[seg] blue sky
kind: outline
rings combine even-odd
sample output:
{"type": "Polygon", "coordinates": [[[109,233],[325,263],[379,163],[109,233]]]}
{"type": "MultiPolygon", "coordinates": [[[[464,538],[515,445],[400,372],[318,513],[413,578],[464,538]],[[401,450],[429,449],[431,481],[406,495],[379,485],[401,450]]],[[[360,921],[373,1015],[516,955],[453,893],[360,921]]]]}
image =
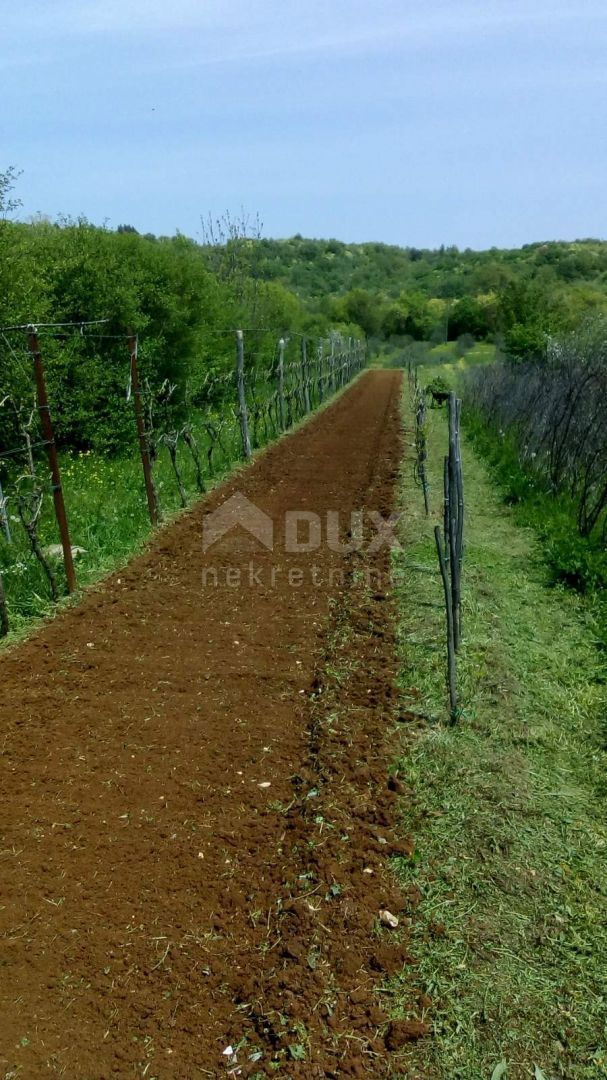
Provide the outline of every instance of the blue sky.
{"type": "Polygon", "coordinates": [[[533,240],[607,235],[607,64],[607,5],[601,0],[375,0],[110,0],[24,0],[4,6],[0,44],[1,102],[0,172],[10,164],[24,170],[18,185],[23,214],[84,215],[96,223],[130,223],[143,232],[200,234],[200,217],[225,211],[259,213],[266,236],[310,235],[427,246],[455,243],[462,247],[516,246],[533,240]]]}

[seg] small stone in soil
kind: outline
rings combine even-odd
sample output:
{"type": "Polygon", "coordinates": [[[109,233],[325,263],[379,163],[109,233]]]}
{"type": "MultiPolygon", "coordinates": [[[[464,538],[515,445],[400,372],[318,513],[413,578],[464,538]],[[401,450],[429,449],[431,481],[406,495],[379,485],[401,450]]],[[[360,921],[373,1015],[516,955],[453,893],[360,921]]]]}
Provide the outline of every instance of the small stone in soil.
{"type": "Polygon", "coordinates": [[[399,921],[397,917],[393,915],[388,909],[382,909],[379,913],[380,922],[384,925],[392,929],[396,929],[399,925],[399,921]]]}

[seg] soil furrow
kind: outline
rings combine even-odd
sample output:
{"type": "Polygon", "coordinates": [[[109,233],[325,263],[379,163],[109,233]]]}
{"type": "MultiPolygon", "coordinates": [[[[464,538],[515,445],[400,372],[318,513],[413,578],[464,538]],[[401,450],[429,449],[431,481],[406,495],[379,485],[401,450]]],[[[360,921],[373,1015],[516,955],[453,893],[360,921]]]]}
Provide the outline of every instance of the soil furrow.
{"type": "Polygon", "coordinates": [[[306,551],[304,526],[298,534],[302,551],[288,550],[285,512],[306,511],[324,517],[338,511],[343,540],[352,512],[366,509],[389,515],[401,452],[398,372],[365,374],[348,392],[297,432],[275,445],[153,540],[148,552],[0,661],[1,757],[0,855],[3,885],[0,906],[0,1075],[75,1077],[313,1076],[386,1075],[389,1055],[379,1035],[385,1018],[374,1004],[373,985],[407,960],[405,945],[376,932],[379,908],[404,909],[383,871],[387,855],[408,853],[393,835],[397,782],[387,776],[394,673],[387,548],[364,552],[341,554],[325,543],[306,551]],[[239,526],[203,551],[203,517],[239,492],[275,523],[272,551],[239,526]]]}

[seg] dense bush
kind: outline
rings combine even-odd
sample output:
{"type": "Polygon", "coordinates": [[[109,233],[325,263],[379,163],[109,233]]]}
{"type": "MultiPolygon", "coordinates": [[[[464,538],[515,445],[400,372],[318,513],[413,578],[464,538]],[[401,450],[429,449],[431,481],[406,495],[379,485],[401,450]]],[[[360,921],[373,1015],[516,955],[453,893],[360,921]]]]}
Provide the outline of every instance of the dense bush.
{"type": "MultiPolygon", "coordinates": [[[[324,333],[328,324],[320,314],[310,314],[303,303],[281,284],[250,278],[247,263],[243,274],[238,250],[231,252],[229,265],[219,274],[207,249],[183,237],[154,239],[123,228],[116,232],[81,221],[52,224],[42,220],[29,225],[0,221],[0,327],[29,323],[72,323],[107,318],[107,323],[84,334],[42,332],[41,339],[58,440],[63,447],[116,450],[132,439],[132,419],[126,400],[129,363],[125,333],[131,328],[140,336],[142,372],[158,387],[166,380],[177,387],[172,399],[175,408],[198,399],[207,374],[233,367],[235,327],[247,327],[247,363],[267,366],[274,358],[277,338],[286,331],[324,333]]],[[[0,331],[0,400],[8,393],[27,408],[32,395],[26,336],[23,332],[0,331]]],[[[12,443],[14,434],[5,415],[0,430],[0,451],[12,443]]]]}
{"type": "Polygon", "coordinates": [[[520,359],[543,354],[547,335],[573,330],[585,315],[607,310],[607,243],[596,240],[531,244],[516,250],[462,251],[453,246],[424,250],[377,243],[347,244],[332,240],[312,240],[297,236],[287,240],[260,240],[255,250],[258,275],[285,284],[335,318],[335,313],[350,308],[350,314],[370,335],[396,342],[406,336],[439,342],[470,334],[477,340],[505,337],[510,354],[520,359]]]}
{"type": "Polygon", "coordinates": [[[470,428],[486,456],[493,460],[508,502],[535,505],[535,524],[541,529],[542,512],[551,518],[551,528],[546,535],[548,555],[557,576],[579,588],[594,588],[600,583],[607,584],[607,417],[607,321],[600,319],[585,323],[580,330],[548,343],[545,359],[515,364],[507,362],[471,370],[466,378],[466,397],[470,428]]]}

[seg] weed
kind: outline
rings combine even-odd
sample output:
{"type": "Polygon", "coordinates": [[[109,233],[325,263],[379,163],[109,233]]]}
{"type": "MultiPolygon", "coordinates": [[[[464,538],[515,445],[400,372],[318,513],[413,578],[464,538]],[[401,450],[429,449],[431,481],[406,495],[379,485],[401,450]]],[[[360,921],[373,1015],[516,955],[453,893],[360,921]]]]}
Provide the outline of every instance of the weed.
{"type": "MultiPolygon", "coordinates": [[[[419,889],[421,900],[412,931],[418,988],[433,999],[434,1038],[407,1050],[404,1075],[461,1080],[503,1075],[512,1080],[544,1075],[552,1080],[596,1080],[607,1075],[607,1035],[605,1024],[607,933],[604,917],[607,894],[604,871],[607,831],[604,809],[606,755],[604,739],[605,673],[592,622],[582,599],[562,588],[548,588],[541,547],[534,533],[516,523],[515,512],[504,505],[485,468],[464,439],[463,454],[467,509],[463,589],[465,637],[459,660],[460,696],[465,710],[454,727],[414,723],[397,770],[414,792],[403,827],[417,837],[418,862],[398,860],[397,873],[403,885],[419,889]]],[[[402,483],[404,550],[394,555],[401,616],[398,636],[403,694],[417,714],[445,714],[444,655],[424,646],[442,632],[443,614],[428,605],[441,595],[438,575],[416,574],[411,565],[432,563],[432,519],[427,522],[407,462],[402,483]]],[[[441,471],[446,435],[442,415],[434,413],[429,432],[429,467],[436,521],[441,515],[441,471]]],[[[412,1007],[412,990],[398,983],[402,1012],[412,1007]]]]}

